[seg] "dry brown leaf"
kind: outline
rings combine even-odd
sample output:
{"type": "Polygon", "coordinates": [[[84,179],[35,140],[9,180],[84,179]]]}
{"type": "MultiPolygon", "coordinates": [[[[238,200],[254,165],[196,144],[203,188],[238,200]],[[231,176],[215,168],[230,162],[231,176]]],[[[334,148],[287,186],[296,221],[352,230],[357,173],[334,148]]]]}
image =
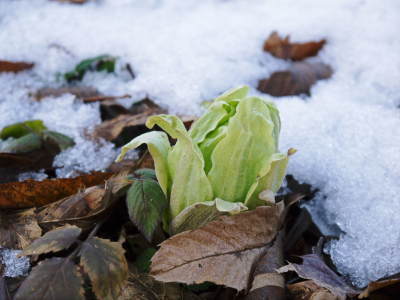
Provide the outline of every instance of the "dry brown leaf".
{"type": "Polygon", "coordinates": [[[172,237],[162,243],[161,247],[153,257],[150,274],[160,281],[169,282],[180,282],[189,284],[200,283],[207,281],[234,288],[240,291],[247,288],[250,275],[254,263],[264,251],[264,247],[275,239],[280,223],[281,205],[259,207],[254,210],[231,216],[224,216],[195,230],[183,232],[172,237]]]}
{"type": "Polygon", "coordinates": [[[368,297],[374,292],[385,288],[386,287],[399,284],[400,282],[400,277],[394,277],[396,278],[384,279],[369,283],[367,288],[366,288],[360,293],[358,297],[359,299],[363,299],[368,297]]]}
{"type": "Polygon", "coordinates": [[[318,254],[309,254],[307,255],[301,256],[302,262],[301,264],[291,263],[276,270],[280,273],[284,273],[289,271],[293,271],[297,273],[299,277],[313,280],[316,284],[329,290],[336,296],[337,296],[341,299],[345,299],[347,295],[351,296],[359,293],[360,292],[351,287],[338,275],[327,266],[318,254]]]}
{"type": "Polygon", "coordinates": [[[333,72],[330,66],[319,62],[297,62],[292,65],[289,70],[275,72],[267,79],[260,80],[258,86],[258,90],[264,93],[279,97],[280,96],[284,96],[304,94],[309,94],[311,86],[317,82],[318,80],[330,78],[333,72]]]}
{"type": "Polygon", "coordinates": [[[285,290],[285,281],[282,275],[274,271],[283,265],[283,231],[280,231],[271,247],[269,247],[256,264],[251,285],[251,288],[248,294],[246,295],[245,300],[269,299],[277,300],[286,299],[285,290]]]}
{"type": "Polygon", "coordinates": [[[57,252],[61,250],[69,248],[77,239],[81,233],[81,229],[76,226],[67,225],[58,228],[48,232],[41,237],[37,239],[31,244],[23,250],[23,252],[19,255],[39,255],[45,253],[53,252],[57,252]]]}
{"type": "Polygon", "coordinates": [[[112,175],[112,173],[93,172],[95,173],[82,175],[75,178],[57,179],[48,179],[41,181],[28,180],[21,182],[16,182],[0,184],[0,208],[18,208],[39,207],[56,201],[67,196],[77,193],[81,188],[97,185],[102,183],[112,175]]]}
{"type": "Polygon", "coordinates": [[[121,294],[117,300],[133,300],[131,299],[140,300],[196,300],[201,298],[185,289],[181,285],[174,283],[165,283],[157,281],[153,278],[147,274],[135,274],[131,273],[121,294]]]}
{"type": "Polygon", "coordinates": [[[19,62],[14,62],[2,60],[0,60],[0,73],[3,72],[12,72],[16,73],[19,72],[33,68],[34,64],[33,63],[19,62]]]}
{"type": "Polygon", "coordinates": [[[42,261],[35,268],[33,268],[29,276],[23,281],[14,298],[16,300],[35,300],[39,299],[44,300],[81,300],[85,299],[83,295],[84,293],[82,286],[83,281],[80,274],[77,269],[76,265],[68,258],[63,258],[56,257],[42,261]]]}
{"type": "Polygon", "coordinates": [[[94,292],[99,299],[116,299],[120,294],[128,275],[128,268],[123,249],[120,243],[116,242],[112,242],[108,240],[95,237],[91,237],[83,243],[79,254],[81,258],[80,263],[83,268],[90,278],[94,292]]]}
{"type": "Polygon", "coordinates": [[[42,233],[42,229],[39,226],[35,214],[34,209],[23,210],[25,211],[13,212],[0,212],[0,247],[14,249],[22,249],[29,245],[32,241],[40,237],[42,233]]]}
{"type": "Polygon", "coordinates": [[[291,299],[296,300],[340,300],[340,298],[334,295],[328,290],[317,285],[311,280],[307,280],[298,283],[292,284],[287,285],[287,288],[291,296],[291,299]]]}
{"type": "Polygon", "coordinates": [[[290,42],[289,35],[283,39],[279,36],[277,32],[273,32],[269,37],[264,44],[264,50],[272,54],[273,56],[284,59],[290,59],[295,61],[302,60],[308,57],[316,56],[320,50],[326,42],[324,39],[317,42],[313,41],[312,42],[298,43],[294,43],[290,42]]]}

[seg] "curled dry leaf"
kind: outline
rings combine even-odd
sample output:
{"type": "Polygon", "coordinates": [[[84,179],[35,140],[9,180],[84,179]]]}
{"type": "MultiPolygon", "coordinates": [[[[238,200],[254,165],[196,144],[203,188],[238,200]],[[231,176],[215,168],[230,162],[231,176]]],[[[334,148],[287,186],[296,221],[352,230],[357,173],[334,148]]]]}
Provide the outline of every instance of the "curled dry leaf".
{"type": "Polygon", "coordinates": [[[280,205],[273,206],[263,206],[251,211],[231,216],[223,216],[195,230],[183,232],[174,236],[163,242],[158,252],[153,256],[150,274],[160,281],[169,282],[180,282],[188,284],[199,283],[207,281],[234,288],[240,291],[247,288],[252,268],[254,263],[264,251],[265,246],[273,241],[280,225],[280,216],[282,209],[280,205]]]}
{"type": "Polygon", "coordinates": [[[41,237],[37,239],[31,244],[23,250],[23,252],[19,255],[37,255],[45,253],[53,252],[57,252],[61,250],[69,248],[77,239],[81,233],[81,229],[76,226],[66,225],[48,232],[41,237]]]}
{"type": "Polygon", "coordinates": [[[277,32],[273,32],[269,37],[264,44],[264,50],[279,58],[286,59],[290,59],[295,61],[302,60],[308,57],[316,56],[321,48],[323,47],[326,42],[324,39],[316,42],[315,41],[302,43],[294,43],[290,42],[289,35],[283,39],[279,36],[277,32]]]}
{"type": "Polygon", "coordinates": [[[331,66],[318,62],[296,62],[288,70],[275,72],[267,79],[260,80],[257,89],[262,92],[275,96],[286,96],[304,94],[309,94],[311,86],[317,82],[318,80],[330,78],[333,72],[331,66]]]}
{"type": "Polygon", "coordinates": [[[95,173],[82,175],[75,178],[55,179],[48,179],[41,181],[37,181],[29,180],[21,182],[15,182],[0,184],[0,208],[16,208],[39,207],[56,201],[67,196],[74,194],[84,187],[88,187],[100,184],[110,177],[111,177],[112,173],[93,172],[95,173]]]}
{"type": "Polygon", "coordinates": [[[291,299],[296,300],[340,300],[340,298],[336,296],[326,289],[317,285],[311,280],[307,280],[298,283],[292,284],[287,285],[287,288],[291,296],[291,299]]]}
{"type": "Polygon", "coordinates": [[[77,269],[76,265],[68,258],[63,258],[56,257],[42,261],[33,268],[29,276],[23,281],[14,298],[16,300],[35,300],[39,299],[44,300],[76,300],[85,299],[83,295],[84,293],[82,286],[83,281],[80,274],[77,269]]]}
{"type": "Polygon", "coordinates": [[[174,283],[165,283],[157,281],[153,278],[147,274],[135,274],[131,273],[121,294],[118,300],[133,300],[131,299],[140,300],[196,300],[201,298],[185,289],[181,285],[174,283]]]}
{"type": "Polygon", "coordinates": [[[300,264],[291,263],[278,269],[278,273],[284,273],[289,271],[293,271],[297,273],[299,277],[313,280],[316,284],[329,290],[335,295],[345,300],[346,295],[352,296],[360,293],[358,291],[348,285],[345,281],[326,265],[319,255],[315,254],[309,254],[300,257],[304,261],[300,264]]]}
{"type": "Polygon", "coordinates": [[[384,279],[369,283],[368,287],[361,292],[358,296],[359,299],[363,299],[368,297],[373,293],[376,291],[383,289],[387,287],[400,284],[400,278],[399,276],[391,278],[385,279],[384,279]]]}
{"type": "Polygon", "coordinates": [[[21,62],[14,62],[2,60],[0,60],[0,73],[3,72],[12,72],[16,73],[19,72],[33,68],[34,64],[33,63],[21,62]]]}
{"type": "Polygon", "coordinates": [[[14,249],[22,249],[29,245],[32,241],[40,237],[42,233],[42,229],[39,226],[35,214],[34,209],[25,210],[16,212],[0,212],[0,247],[14,249]]]}
{"type": "Polygon", "coordinates": [[[128,268],[123,249],[120,243],[116,242],[112,242],[108,240],[95,237],[92,237],[85,241],[83,244],[79,254],[81,258],[80,263],[84,270],[88,275],[92,284],[94,292],[99,299],[117,299],[123,287],[128,275],[128,268]]]}

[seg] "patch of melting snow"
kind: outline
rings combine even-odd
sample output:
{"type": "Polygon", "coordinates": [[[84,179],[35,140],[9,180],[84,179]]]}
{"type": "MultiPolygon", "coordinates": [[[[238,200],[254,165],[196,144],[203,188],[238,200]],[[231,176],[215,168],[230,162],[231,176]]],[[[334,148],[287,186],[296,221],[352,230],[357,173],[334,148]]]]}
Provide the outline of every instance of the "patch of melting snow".
{"type": "MultiPolygon", "coordinates": [[[[331,243],[325,250],[330,254],[339,271],[347,276],[358,286],[366,285],[370,281],[400,271],[400,222],[397,217],[400,206],[398,178],[400,174],[400,136],[396,133],[400,127],[400,114],[397,107],[400,102],[400,41],[398,37],[400,2],[396,0],[382,2],[378,0],[364,1],[314,1],[310,0],[284,1],[160,0],[107,0],[80,5],[65,5],[45,0],[22,0],[18,1],[0,1],[0,57],[4,59],[34,61],[36,65],[33,71],[15,75],[0,75],[0,126],[31,118],[42,118],[50,129],[72,136],[78,145],[59,155],[54,163],[65,167],[59,171],[59,176],[69,176],[77,170],[100,169],[114,159],[116,151],[109,143],[97,144],[85,137],[84,132],[100,122],[98,104],[84,104],[68,96],[44,100],[40,103],[30,103],[27,96],[30,91],[49,85],[58,85],[55,74],[69,70],[82,59],[105,53],[117,56],[132,65],[137,78],[130,80],[107,74],[87,74],[82,82],[110,95],[132,94],[135,100],[146,95],[174,113],[191,114],[200,112],[200,102],[210,99],[229,88],[242,84],[256,86],[258,81],[275,71],[287,68],[288,62],[277,59],[262,51],[263,42],[274,29],[283,34],[291,34],[293,41],[319,40],[324,37],[328,40],[318,59],[331,65],[335,72],[331,79],[319,82],[313,87],[309,98],[293,97],[276,98],[265,96],[278,104],[282,118],[281,150],[293,147],[299,150],[291,160],[289,171],[296,179],[311,184],[321,192],[311,205],[318,217],[320,225],[336,224],[342,233],[339,240],[331,243]]],[[[119,100],[129,106],[132,100],[119,100]]]]}
{"type": "Polygon", "coordinates": [[[29,272],[30,264],[29,258],[25,256],[19,257],[16,256],[23,251],[3,248],[0,248],[0,262],[4,265],[5,269],[4,272],[4,276],[11,277],[16,277],[25,275],[29,272]]]}

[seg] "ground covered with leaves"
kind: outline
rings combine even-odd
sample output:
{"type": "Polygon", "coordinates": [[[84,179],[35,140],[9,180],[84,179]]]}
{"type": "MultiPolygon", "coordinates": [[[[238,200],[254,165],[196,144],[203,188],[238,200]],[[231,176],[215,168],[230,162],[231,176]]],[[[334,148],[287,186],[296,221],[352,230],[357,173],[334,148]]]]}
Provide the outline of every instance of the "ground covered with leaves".
{"type": "MultiPolygon", "coordinates": [[[[301,1],[297,4],[250,3],[212,0],[202,3],[169,1],[59,1],[37,0],[42,7],[36,10],[35,4],[25,1],[3,1],[0,5],[0,118],[0,299],[397,299],[400,292],[400,251],[396,243],[400,227],[397,220],[399,160],[400,140],[393,134],[400,124],[398,116],[400,67],[398,58],[376,54],[400,49],[393,31],[395,3],[384,7],[378,3],[338,3],[330,7],[331,14],[327,15],[327,8],[311,1],[301,1]],[[165,221],[171,199],[170,186],[163,181],[154,154],[158,145],[147,142],[116,162],[122,146],[141,135],[150,133],[148,119],[166,113],[178,114],[187,130],[222,92],[242,84],[249,85],[251,94],[275,103],[281,114],[280,148],[291,157],[283,186],[271,196],[270,191],[259,193],[260,202],[249,210],[240,204],[215,210],[224,203],[218,198],[204,206],[195,203],[196,213],[187,210],[177,221],[165,221]],[[380,31],[380,35],[370,33],[365,27],[380,31]],[[37,39],[26,38],[34,30],[37,39]],[[69,29],[75,21],[79,30],[69,29]],[[314,8],[299,14],[305,7],[314,8]]],[[[189,181],[182,184],[193,199],[204,192],[189,181]]],[[[177,130],[164,139],[177,149],[182,134],[177,130]]],[[[163,128],[172,118],[154,123],[163,128]]],[[[218,130],[209,135],[219,141],[218,130]]],[[[182,151],[182,162],[190,154],[182,151]]],[[[228,150],[220,159],[231,157],[228,150]]]]}

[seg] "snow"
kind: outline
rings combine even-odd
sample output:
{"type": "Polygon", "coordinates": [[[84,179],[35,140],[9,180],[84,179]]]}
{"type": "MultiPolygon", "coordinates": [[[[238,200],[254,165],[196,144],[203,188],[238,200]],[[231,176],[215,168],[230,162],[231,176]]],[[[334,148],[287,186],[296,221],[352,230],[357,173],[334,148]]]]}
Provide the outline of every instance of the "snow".
{"type": "Polygon", "coordinates": [[[199,113],[201,104],[229,88],[245,83],[255,88],[258,81],[275,71],[288,67],[289,63],[262,52],[262,43],[274,29],[298,42],[326,38],[328,42],[316,59],[331,65],[335,72],[331,79],[319,82],[313,87],[310,98],[292,97],[279,98],[265,97],[275,101],[281,110],[282,124],[281,150],[293,147],[299,150],[291,160],[289,171],[297,179],[311,184],[321,191],[310,208],[319,224],[327,231],[335,223],[342,233],[339,240],[330,243],[326,249],[341,273],[346,274],[355,285],[362,286],[373,280],[400,271],[400,221],[396,218],[400,203],[400,188],[398,181],[400,170],[400,139],[397,133],[400,125],[400,55],[400,41],[398,37],[400,2],[395,0],[315,1],[308,0],[288,1],[256,0],[252,1],[192,0],[106,0],[80,5],[61,4],[45,0],[21,0],[17,1],[0,1],[0,59],[34,61],[36,65],[33,71],[15,75],[0,75],[0,126],[30,118],[42,118],[50,128],[74,136],[77,146],[58,156],[56,164],[65,166],[59,175],[64,176],[90,168],[101,169],[115,156],[115,149],[108,143],[99,144],[86,138],[84,131],[100,122],[97,104],[84,105],[71,96],[45,100],[39,104],[30,103],[27,96],[30,91],[47,85],[58,86],[55,73],[68,71],[82,59],[107,53],[131,64],[136,76],[134,80],[118,74],[86,74],[82,84],[93,86],[107,94],[132,94],[134,99],[119,100],[126,105],[146,95],[174,113],[190,114],[199,113]]]}
{"type": "Polygon", "coordinates": [[[17,250],[2,248],[0,248],[0,264],[3,264],[5,268],[4,271],[4,276],[11,277],[15,277],[22,276],[27,274],[30,267],[30,263],[29,258],[25,256],[20,257],[16,256],[21,253],[21,250],[17,250]]]}

